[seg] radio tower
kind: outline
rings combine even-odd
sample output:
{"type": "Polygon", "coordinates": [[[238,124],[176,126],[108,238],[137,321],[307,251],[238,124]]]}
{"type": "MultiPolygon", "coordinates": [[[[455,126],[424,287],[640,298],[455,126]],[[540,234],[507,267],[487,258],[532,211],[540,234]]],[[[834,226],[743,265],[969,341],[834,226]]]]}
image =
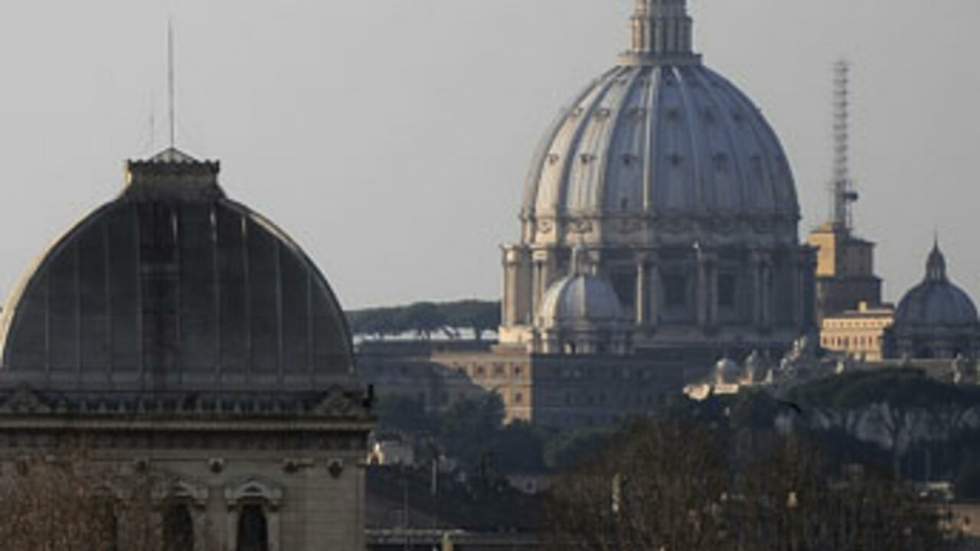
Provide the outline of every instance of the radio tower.
{"type": "Polygon", "coordinates": [[[835,228],[850,231],[853,227],[852,203],[858,201],[858,195],[854,188],[854,183],[849,174],[849,96],[848,92],[850,67],[848,62],[843,59],[836,62],[834,68],[833,125],[834,147],[834,161],[833,178],[831,186],[831,223],[835,228]]]}

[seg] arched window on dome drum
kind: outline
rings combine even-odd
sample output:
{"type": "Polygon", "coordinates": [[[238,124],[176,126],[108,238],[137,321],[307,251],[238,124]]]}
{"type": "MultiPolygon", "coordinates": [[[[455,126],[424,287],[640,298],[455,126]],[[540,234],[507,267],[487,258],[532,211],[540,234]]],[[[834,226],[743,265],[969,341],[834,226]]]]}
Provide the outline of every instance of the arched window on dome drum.
{"type": "Polygon", "coordinates": [[[687,304],[687,284],[686,277],[680,274],[664,274],[663,281],[665,300],[665,305],[669,308],[679,309],[684,308],[687,304]]]}
{"type": "Polygon", "coordinates": [[[184,502],[172,502],[165,507],[162,521],[163,547],[163,551],[185,551],[194,549],[194,525],[189,505],[184,502]]]}
{"type": "Polygon", "coordinates": [[[244,505],[241,510],[238,522],[237,551],[269,551],[269,545],[268,522],[263,507],[255,503],[244,505]]]}
{"type": "Polygon", "coordinates": [[[737,294],[737,280],[735,274],[727,273],[723,273],[718,275],[718,305],[722,308],[734,309],[737,304],[736,300],[737,294]]]}
{"type": "Polygon", "coordinates": [[[610,278],[613,287],[624,309],[628,312],[632,312],[635,306],[636,280],[636,274],[633,270],[626,272],[614,272],[610,278]]]}

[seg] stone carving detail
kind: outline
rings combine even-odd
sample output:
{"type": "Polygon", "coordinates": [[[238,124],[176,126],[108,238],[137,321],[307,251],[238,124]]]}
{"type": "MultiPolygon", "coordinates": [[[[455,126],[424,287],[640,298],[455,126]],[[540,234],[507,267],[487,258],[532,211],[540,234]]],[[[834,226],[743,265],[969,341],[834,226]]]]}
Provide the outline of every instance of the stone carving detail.
{"type": "Polygon", "coordinates": [[[644,230],[647,226],[647,221],[642,219],[634,218],[625,218],[620,220],[619,227],[620,234],[632,234],[644,230]]]}
{"type": "Polygon", "coordinates": [[[339,478],[343,471],[344,467],[344,463],[342,459],[331,459],[328,464],[327,469],[330,475],[335,479],[339,478]]]}
{"type": "Polygon", "coordinates": [[[0,413],[51,413],[51,408],[43,398],[27,386],[21,386],[5,401],[0,406],[0,413]]]}
{"type": "Polygon", "coordinates": [[[206,485],[180,477],[175,477],[153,489],[153,495],[155,502],[162,502],[166,500],[174,499],[187,502],[198,508],[202,508],[206,507],[210,491],[206,485]]]}
{"type": "Polygon", "coordinates": [[[571,233],[582,234],[593,232],[593,224],[591,220],[578,218],[568,220],[568,228],[571,233]]]}
{"type": "Polygon", "coordinates": [[[353,397],[346,394],[343,390],[338,387],[334,387],[325,393],[323,397],[308,411],[315,416],[341,417],[363,417],[366,413],[353,397]]]}
{"type": "Polygon", "coordinates": [[[289,474],[294,474],[300,471],[300,470],[310,468],[315,464],[312,458],[288,458],[283,460],[283,471],[289,474]]]}
{"type": "Polygon", "coordinates": [[[224,492],[226,504],[229,509],[236,509],[240,504],[250,501],[259,501],[265,503],[274,510],[279,509],[283,496],[283,489],[273,482],[259,477],[250,476],[228,485],[224,492]]]}
{"type": "Polygon", "coordinates": [[[365,405],[365,394],[335,386],[321,393],[273,396],[244,393],[240,394],[157,394],[128,398],[106,395],[87,397],[64,397],[51,398],[24,385],[6,395],[0,394],[0,416],[24,414],[97,418],[108,419],[137,415],[171,420],[194,419],[212,419],[216,417],[279,418],[285,415],[301,418],[305,416],[319,417],[332,416],[370,420],[370,408],[365,405]]]}
{"type": "Polygon", "coordinates": [[[225,467],[225,460],[222,458],[212,458],[208,460],[208,464],[209,470],[213,473],[217,474],[223,471],[225,467]]]}

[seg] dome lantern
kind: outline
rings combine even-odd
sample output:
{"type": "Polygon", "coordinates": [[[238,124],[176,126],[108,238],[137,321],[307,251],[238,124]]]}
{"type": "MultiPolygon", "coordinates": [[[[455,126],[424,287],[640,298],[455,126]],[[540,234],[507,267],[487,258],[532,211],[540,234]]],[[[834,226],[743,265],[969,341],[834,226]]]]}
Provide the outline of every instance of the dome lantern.
{"type": "Polygon", "coordinates": [[[947,280],[946,269],[946,264],[944,256],[939,247],[937,239],[927,261],[926,280],[932,282],[942,282],[947,280]]]}
{"type": "Polygon", "coordinates": [[[700,56],[693,53],[693,21],[687,12],[686,0],[636,0],[636,7],[631,20],[632,37],[630,50],[623,54],[621,61],[627,65],[654,65],[664,63],[678,64],[693,63],[700,63],[700,56]]]}

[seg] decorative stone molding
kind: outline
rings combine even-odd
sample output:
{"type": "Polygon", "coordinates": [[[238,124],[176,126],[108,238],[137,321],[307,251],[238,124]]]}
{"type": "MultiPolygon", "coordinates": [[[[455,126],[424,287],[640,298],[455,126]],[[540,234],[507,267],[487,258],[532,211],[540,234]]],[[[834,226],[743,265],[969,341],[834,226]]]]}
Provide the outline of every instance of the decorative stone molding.
{"type": "Polygon", "coordinates": [[[267,521],[269,551],[280,551],[281,533],[281,524],[279,511],[283,498],[283,491],[281,487],[269,480],[254,476],[245,478],[227,486],[224,493],[227,508],[226,527],[230,549],[237,549],[238,525],[242,507],[246,505],[259,505],[262,509],[267,521]]]}
{"type": "Polygon", "coordinates": [[[330,475],[335,479],[340,477],[344,469],[344,463],[343,459],[335,458],[328,461],[327,469],[330,475]]]}
{"type": "Polygon", "coordinates": [[[359,420],[372,420],[370,409],[365,403],[365,393],[361,391],[350,391],[336,385],[320,392],[295,393],[272,395],[265,393],[155,393],[138,396],[125,397],[109,394],[77,394],[59,393],[50,397],[23,384],[12,391],[0,392],[0,417],[25,414],[59,416],[64,415],[92,417],[130,417],[134,415],[185,419],[221,417],[262,418],[281,418],[285,416],[296,418],[339,418],[359,420]]]}
{"type": "Polygon", "coordinates": [[[41,395],[25,385],[20,385],[0,406],[0,413],[39,413],[43,414],[50,413],[51,409],[46,400],[43,399],[41,395]]]}
{"type": "Polygon", "coordinates": [[[289,474],[294,474],[300,471],[300,470],[309,468],[314,465],[314,460],[310,458],[288,458],[283,460],[282,465],[283,471],[289,474]]]}
{"type": "Polygon", "coordinates": [[[273,510],[278,510],[283,499],[283,490],[279,485],[267,479],[255,476],[250,476],[238,480],[227,485],[224,491],[226,506],[230,509],[236,509],[246,502],[265,504],[273,510]]]}
{"type": "Polygon", "coordinates": [[[210,458],[208,461],[208,467],[211,472],[217,474],[223,471],[225,467],[225,460],[222,458],[210,458]]]}
{"type": "Polygon", "coordinates": [[[154,488],[153,493],[153,497],[156,502],[161,503],[170,500],[174,500],[186,502],[193,505],[196,509],[202,509],[206,507],[210,492],[207,486],[199,482],[190,480],[182,476],[167,476],[163,483],[154,488]]]}

